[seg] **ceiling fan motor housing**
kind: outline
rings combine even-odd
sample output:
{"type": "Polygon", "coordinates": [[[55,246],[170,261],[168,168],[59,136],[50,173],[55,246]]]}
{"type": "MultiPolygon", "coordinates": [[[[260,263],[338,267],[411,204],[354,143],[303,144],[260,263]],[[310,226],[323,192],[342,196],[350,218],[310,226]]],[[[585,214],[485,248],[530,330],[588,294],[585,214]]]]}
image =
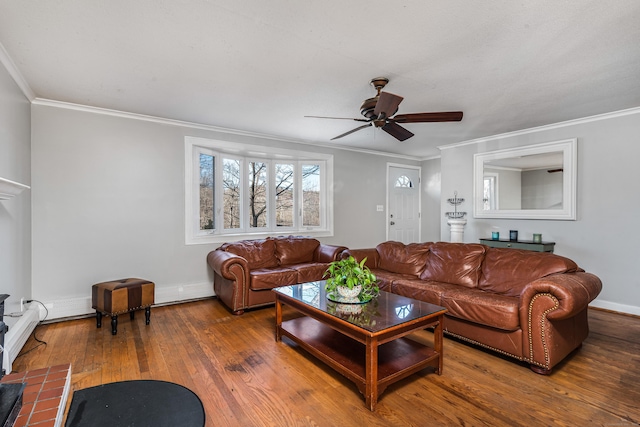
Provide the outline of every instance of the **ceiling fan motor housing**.
{"type": "Polygon", "coordinates": [[[374,113],[374,110],[376,105],[379,98],[377,95],[376,97],[370,98],[362,102],[360,109],[361,113],[364,117],[368,119],[372,119],[376,117],[374,113]]]}
{"type": "MultiPolygon", "coordinates": [[[[361,114],[366,118],[370,120],[378,119],[374,111],[377,103],[379,99],[379,95],[375,97],[364,100],[360,107],[361,114]]],[[[397,107],[394,112],[390,113],[387,117],[391,117],[398,111],[397,107]]]]}

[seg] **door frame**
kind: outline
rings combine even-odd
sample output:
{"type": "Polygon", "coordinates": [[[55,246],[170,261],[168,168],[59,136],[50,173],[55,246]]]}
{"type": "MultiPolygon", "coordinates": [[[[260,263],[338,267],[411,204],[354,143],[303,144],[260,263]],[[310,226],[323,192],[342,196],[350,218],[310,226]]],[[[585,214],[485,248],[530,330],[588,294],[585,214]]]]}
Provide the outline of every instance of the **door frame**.
{"type": "Polygon", "coordinates": [[[408,165],[404,164],[394,163],[387,162],[386,173],[386,202],[385,221],[386,241],[389,241],[390,223],[389,213],[390,205],[390,178],[390,168],[393,167],[407,169],[413,169],[418,171],[419,182],[418,183],[418,204],[419,208],[418,215],[419,220],[418,229],[419,240],[422,240],[422,219],[421,214],[422,206],[421,202],[422,192],[421,166],[408,165]]]}

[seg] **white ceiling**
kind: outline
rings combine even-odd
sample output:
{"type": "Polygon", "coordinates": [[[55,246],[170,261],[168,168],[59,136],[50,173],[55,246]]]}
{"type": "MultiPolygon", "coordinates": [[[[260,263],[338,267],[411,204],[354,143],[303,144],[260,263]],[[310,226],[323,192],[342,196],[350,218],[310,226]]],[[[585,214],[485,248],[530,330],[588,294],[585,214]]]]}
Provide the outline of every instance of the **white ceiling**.
{"type": "Polygon", "coordinates": [[[438,155],[437,146],[640,106],[640,2],[636,0],[500,0],[478,1],[448,0],[368,1],[224,0],[10,0],[0,2],[0,43],[36,97],[271,135],[291,140],[349,146],[422,157],[438,155]],[[424,123],[403,125],[417,135],[401,144],[379,129],[369,128],[330,143],[329,139],[358,126],[358,122],[304,118],[305,114],[358,118],[360,102],[376,93],[368,82],[379,75],[391,79],[385,90],[406,97],[397,113],[462,110],[465,118],[459,123],[424,123]]]}

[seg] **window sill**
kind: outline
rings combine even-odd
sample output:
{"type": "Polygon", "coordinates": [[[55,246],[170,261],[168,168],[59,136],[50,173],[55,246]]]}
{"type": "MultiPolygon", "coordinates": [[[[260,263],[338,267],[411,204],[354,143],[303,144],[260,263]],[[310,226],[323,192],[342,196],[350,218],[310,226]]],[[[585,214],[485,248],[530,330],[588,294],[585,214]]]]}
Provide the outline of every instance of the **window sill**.
{"type": "Polygon", "coordinates": [[[269,237],[287,236],[291,235],[298,236],[306,236],[315,238],[326,237],[333,237],[333,233],[332,230],[324,229],[323,230],[315,229],[311,230],[283,230],[280,232],[243,233],[223,234],[215,234],[196,236],[186,240],[185,245],[218,244],[233,241],[245,240],[262,239],[269,237]]]}

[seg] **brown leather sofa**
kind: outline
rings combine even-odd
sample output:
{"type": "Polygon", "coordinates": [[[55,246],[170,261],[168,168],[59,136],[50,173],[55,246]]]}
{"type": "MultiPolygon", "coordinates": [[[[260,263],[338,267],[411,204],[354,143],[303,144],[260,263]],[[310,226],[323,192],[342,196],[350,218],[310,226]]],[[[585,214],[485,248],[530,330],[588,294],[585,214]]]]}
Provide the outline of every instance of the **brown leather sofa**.
{"type": "Polygon", "coordinates": [[[602,285],[599,278],[579,268],[572,260],[553,254],[511,249],[492,248],[479,244],[449,243],[441,242],[404,245],[398,242],[384,242],[375,248],[344,251],[343,256],[353,255],[358,260],[368,257],[366,263],[380,281],[381,289],[446,307],[448,311],[445,317],[444,330],[447,334],[528,363],[535,372],[548,375],[554,367],[581,344],[588,335],[587,307],[589,303],[601,292],[602,285]]]}
{"type": "Polygon", "coordinates": [[[270,290],[276,287],[321,280],[330,262],[338,259],[346,247],[322,244],[317,239],[289,236],[256,240],[246,240],[224,244],[207,255],[207,262],[214,272],[214,290],[218,298],[235,314],[242,314],[246,309],[275,303],[275,294],[270,290]]]}

